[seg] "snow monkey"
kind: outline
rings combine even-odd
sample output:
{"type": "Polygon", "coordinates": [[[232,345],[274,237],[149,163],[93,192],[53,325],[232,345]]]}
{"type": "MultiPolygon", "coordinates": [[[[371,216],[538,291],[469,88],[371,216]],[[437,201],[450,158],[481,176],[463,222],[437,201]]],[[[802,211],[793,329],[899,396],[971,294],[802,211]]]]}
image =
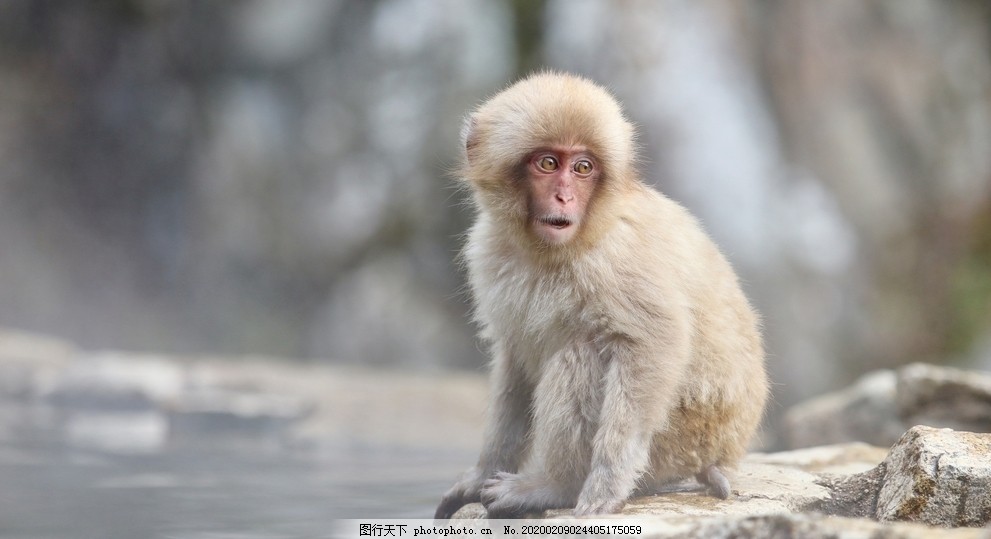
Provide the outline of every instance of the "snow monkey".
{"type": "Polygon", "coordinates": [[[475,319],[492,353],[492,405],[481,457],[441,499],[435,518],[448,518],[466,503],[481,501],[492,518],[512,518],[549,509],[574,507],[574,515],[617,513],[633,492],[647,492],[666,482],[694,476],[717,497],[728,498],[731,488],[724,472],[742,457],[761,420],[768,391],[758,317],[746,299],[727,260],[687,210],[642,182],[637,173],[633,127],[609,92],[582,77],[543,72],[524,79],[485,102],[466,119],[463,135],[466,156],[460,178],[470,189],[477,214],[462,254],[473,296],[475,319]]]}

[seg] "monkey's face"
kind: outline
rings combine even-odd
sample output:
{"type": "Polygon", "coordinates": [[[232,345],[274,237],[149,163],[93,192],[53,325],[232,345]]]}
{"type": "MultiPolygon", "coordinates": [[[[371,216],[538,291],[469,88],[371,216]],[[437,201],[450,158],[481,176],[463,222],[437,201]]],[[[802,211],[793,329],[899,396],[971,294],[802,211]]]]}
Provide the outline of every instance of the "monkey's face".
{"type": "Polygon", "coordinates": [[[595,159],[584,147],[578,146],[543,148],[531,154],[526,164],[525,184],[527,199],[529,225],[537,238],[550,245],[562,245],[568,243],[576,234],[585,218],[589,201],[601,176],[595,159]]]}
{"type": "Polygon", "coordinates": [[[604,89],[582,78],[546,73],[532,76],[513,85],[483,104],[467,117],[461,134],[466,156],[461,176],[472,189],[479,212],[499,231],[500,236],[526,248],[536,247],[535,254],[555,252],[567,257],[595,244],[618,218],[617,211],[609,209],[622,194],[639,181],[634,169],[633,127],[624,117],[617,101],[604,89]]]}

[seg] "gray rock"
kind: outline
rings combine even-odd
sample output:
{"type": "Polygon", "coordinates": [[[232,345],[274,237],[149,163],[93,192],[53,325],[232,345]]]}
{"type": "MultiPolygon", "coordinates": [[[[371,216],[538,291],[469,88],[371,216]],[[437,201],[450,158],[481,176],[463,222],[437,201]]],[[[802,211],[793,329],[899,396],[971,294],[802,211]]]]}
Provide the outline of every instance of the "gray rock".
{"type": "Polygon", "coordinates": [[[785,416],[782,435],[788,447],[796,448],[854,441],[861,441],[880,446],[891,446],[910,427],[921,424],[975,432],[991,432],[991,374],[925,364],[912,364],[894,371],[886,370],[868,373],[849,388],[815,398],[793,407],[785,416]]]}
{"type": "MultiPolygon", "coordinates": [[[[820,539],[989,539],[986,531],[970,528],[951,529],[937,528],[911,523],[882,523],[864,519],[848,518],[816,514],[773,513],[754,515],[735,515],[675,518],[640,516],[634,521],[606,519],[597,519],[593,522],[582,520],[581,525],[639,525],[643,531],[639,536],[657,539],[781,539],[789,538],[820,539]]],[[[455,526],[477,529],[486,527],[500,529],[497,521],[484,526],[479,524],[477,519],[485,518],[483,510],[480,515],[474,512],[469,515],[460,513],[455,526]]],[[[580,524],[573,518],[558,517],[537,521],[526,522],[537,526],[570,525],[580,524]]],[[[518,531],[522,523],[514,520],[512,524],[518,531]]],[[[611,536],[625,536],[620,533],[611,536]]]]}
{"type": "Polygon", "coordinates": [[[896,404],[899,414],[908,426],[922,424],[972,432],[991,432],[991,373],[921,364],[912,364],[897,370],[896,404]]]}
{"type": "Polygon", "coordinates": [[[58,373],[78,352],[70,343],[51,337],[0,328],[0,396],[20,398],[30,398],[38,386],[44,384],[58,373]]]}
{"type": "Polygon", "coordinates": [[[905,426],[899,417],[895,402],[897,379],[894,371],[878,371],[865,375],[853,385],[840,391],[821,396],[791,408],[785,416],[782,435],[788,447],[796,448],[817,446],[827,444],[860,441],[874,445],[889,446],[905,431],[905,426]]]}
{"type": "MultiPolygon", "coordinates": [[[[724,501],[705,494],[704,489],[693,481],[676,484],[661,494],[635,498],[629,501],[623,511],[623,515],[679,521],[687,517],[751,516],[798,512],[825,504],[832,497],[829,485],[822,484],[820,474],[847,474],[869,470],[877,466],[884,458],[885,450],[860,443],[854,443],[768,454],[756,453],[748,455],[736,470],[730,473],[732,496],[724,501]]],[[[486,514],[480,504],[470,504],[456,514],[455,518],[483,518],[486,514]]],[[[570,516],[570,510],[548,511],[548,517],[570,516]]]]}
{"type": "Polygon", "coordinates": [[[116,453],[155,452],[169,442],[192,441],[208,443],[219,435],[266,439],[284,437],[295,424],[309,415],[315,407],[312,399],[279,391],[271,378],[273,372],[286,372],[288,378],[300,377],[291,366],[277,365],[263,372],[253,372],[247,362],[222,362],[224,367],[216,367],[209,376],[204,376],[202,365],[192,366],[175,358],[160,356],[102,352],[78,355],[44,377],[28,376],[35,384],[32,391],[39,401],[57,409],[65,441],[71,445],[116,453]]]}
{"type": "Polygon", "coordinates": [[[57,374],[43,382],[36,392],[51,404],[67,408],[129,411],[156,409],[179,399],[184,387],[184,370],[176,361],[154,356],[126,355],[116,353],[101,353],[79,358],[72,362],[57,374]]]}
{"type": "Polygon", "coordinates": [[[183,367],[173,359],[157,356],[104,352],[93,354],[80,354],[44,377],[35,377],[36,384],[32,392],[44,402],[58,410],[59,426],[63,441],[70,446],[117,454],[153,453],[162,449],[168,440],[169,432],[168,419],[164,412],[165,407],[181,398],[185,375],[183,367]]]}
{"type": "Polygon", "coordinates": [[[86,411],[72,411],[66,414],[62,428],[64,441],[71,446],[115,454],[139,454],[154,453],[160,451],[168,440],[168,422],[165,415],[155,410],[135,411],[114,411],[110,412],[88,410],[86,411]]]}
{"type": "Polygon", "coordinates": [[[187,392],[170,410],[170,423],[175,436],[197,436],[203,434],[222,434],[283,435],[291,425],[307,416],[313,409],[312,404],[301,398],[286,395],[213,388],[187,392]]]}
{"type": "Polygon", "coordinates": [[[884,463],[883,479],[877,502],[876,517],[880,520],[904,520],[924,522],[931,525],[951,527],[988,525],[991,521],[991,434],[980,434],[917,426],[908,431],[892,449],[884,463]]]}
{"type": "MultiPolygon", "coordinates": [[[[978,434],[919,426],[905,433],[885,458],[886,450],[860,443],[843,444],[776,453],[748,455],[733,476],[731,499],[720,500],[707,495],[693,481],[675,485],[666,493],[632,499],[621,513],[647,523],[651,537],[895,537],[899,538],[960,537],[989,537],[978,529],[945,530],[949,527],[961,528],[991,525],[991,434],[978,434]]],[[[478,504],[470,504],[454,515],[459,519],[485,519],[485,510],[478,504]]],[[[569,518],[570,510],[547,511],[548,519],[569,518]]]]}
{"type": "Polygon", "coordinates": [[[812,514],[779,514],[703,519],[675,529],[663,528],[650,536],[658,538],[719,539],[779,539],[792,537],[806,539],[861,539],[874,538],[897,539],[987,539],[986,532],[974,529],[936,529],[925,526],[901,523],[897,524],[885,524],[862,519],[855,519],[812,514]]]}

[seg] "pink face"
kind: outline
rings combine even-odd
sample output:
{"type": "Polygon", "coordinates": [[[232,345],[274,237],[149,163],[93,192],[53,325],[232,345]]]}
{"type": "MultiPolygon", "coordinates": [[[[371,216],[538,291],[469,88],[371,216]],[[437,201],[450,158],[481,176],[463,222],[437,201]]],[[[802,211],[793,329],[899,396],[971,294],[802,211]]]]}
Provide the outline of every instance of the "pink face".
{"type": "Polygon", "coordinates": [[[581,225],[591,196],[600,175],[596,161],[586,149],[581,147],[551,147],[534,152],[526,165],[530,224],[538,238],[551,245],[562,245],[571,240],[581,225]]]}

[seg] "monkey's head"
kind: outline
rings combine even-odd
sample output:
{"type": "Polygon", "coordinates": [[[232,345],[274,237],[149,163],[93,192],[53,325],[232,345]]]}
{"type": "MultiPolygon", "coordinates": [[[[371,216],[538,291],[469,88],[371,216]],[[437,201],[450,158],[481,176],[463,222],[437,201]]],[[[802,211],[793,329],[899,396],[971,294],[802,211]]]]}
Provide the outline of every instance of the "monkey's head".
{"type": "Polygon", "coordinates": [[[463,135],[466,157],[463,178],[472,186],[479,209],[509,233],[535,241],[542,247],[551,248],[573,245],[589,239],[606,225],[603,208],[611,197],[628,190],[628,184],[635,181],[633,128],[623,115],[620,105],[605,89],[583,78],[559,73],[541,73],[521,80],[484,103],[466,119],[463,135]]]}

